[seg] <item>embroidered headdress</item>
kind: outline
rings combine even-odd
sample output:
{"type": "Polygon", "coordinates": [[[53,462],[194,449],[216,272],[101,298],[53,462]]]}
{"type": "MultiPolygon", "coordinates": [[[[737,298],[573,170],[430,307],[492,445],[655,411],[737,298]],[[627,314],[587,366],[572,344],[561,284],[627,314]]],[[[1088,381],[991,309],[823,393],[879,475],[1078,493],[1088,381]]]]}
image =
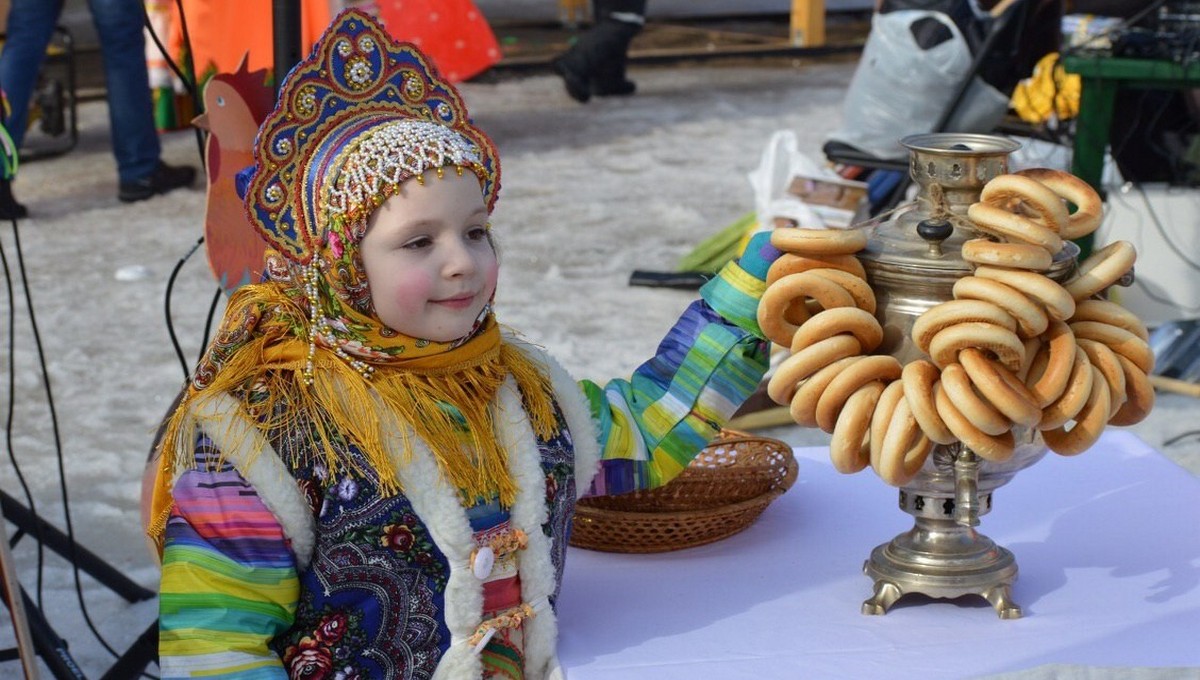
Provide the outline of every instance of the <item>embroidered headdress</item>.
{"type": "Polygon", "coordinates": [[[492,141],[472,124],[460,96],[413,45],[395,43],[373,18],[352,10],[338,16],[306,60],[297,65],[283,81],[277,106],[262,124],[255,146],[256,169],[245,199],[250,220],[272,247],[293,262],[308,264],[332,224],[353,222],[364,217],[393,193],[402,182],[427,170],[452,166],[473,171],[481,180],[488,210],[493,209],[500,184],[500,164],[492,141]]]}
{"type": "Polygon", "coordinates": [[[499,187],[499,161],[490,139],[471,124],[460,97],[413,46],[394,43],[374,18],[350,9],[338,16],[310,53],[284,80],[278,103],[259,131],[245,202],[251,223],[269,244],[264,283],[242,286],[230,298],[219,330],[196,369],[183,400],[164,428],[163,453],[149,534],[160,537],[170,508],[170,482],[179,471],[195,464],[191,450],[197,424],[192,415],[199,404],[217,394],[232,393],[261,431],[284,434],[334,475],[346,472],[371,475],[385,495],[400,490],[395,466],[405,463],[389,456],[387,443],[398,421],[403,446],[408,450],[410,432],[428,445],[446,479],[462,491],[464,502],[496,496],[506,505],[515,497],[515,486],[493,429],[492,401],[501,383],[513,378],[538,436],[549,437],[557,426],[549,382],[543,369],[503,339],[488,305],[471,334],[448,343],[410,337],[386,326],[375,314],[358,247],[372,212],[409,180],[420,181],[431,171],[471,172],[478,177],[489,212],[499,187]],[[361,469],[344,455],[346,445],[357,446],[370,469],[361,469]]]}

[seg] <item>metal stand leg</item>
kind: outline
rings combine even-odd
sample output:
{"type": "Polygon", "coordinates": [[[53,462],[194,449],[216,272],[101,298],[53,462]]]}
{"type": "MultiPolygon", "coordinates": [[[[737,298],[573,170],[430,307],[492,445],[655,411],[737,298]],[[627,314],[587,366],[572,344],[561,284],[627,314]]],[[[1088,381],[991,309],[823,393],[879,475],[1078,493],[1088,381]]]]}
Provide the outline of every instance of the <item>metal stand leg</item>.
{"type": "MultiPolygon", "coordinates": [[[[25,534],[32,534],[53,551],[78,565],[80,569],[129,602],[152,599],[156,594],[134,582],[98,556],[73,542],[68,536],[0,490],[0,507],[4,519],[13,523],[20,530],[13,537],[14,544],[25,534]]],[[[34,651],[40,656],[56,680],[84,680],[86,677],[71,656],[67,644],[52,628],[40,610],[21,588],[22,600],[34,651]]],[[[152,662],[157,660],[157,640],[158,624],[157,619],[117,661],[104,677],[113,679],[137,677],[152,662]]],[[[36,678],[29,671],[28,665],[26,678],[36,678]]],[[[4,539],[4,553],[10,543],[4,539]]],[[[7,573],[7,563],[2,565],[7,573]]],[[[24,652],[21,661],[26,662],[24,652]]]]}

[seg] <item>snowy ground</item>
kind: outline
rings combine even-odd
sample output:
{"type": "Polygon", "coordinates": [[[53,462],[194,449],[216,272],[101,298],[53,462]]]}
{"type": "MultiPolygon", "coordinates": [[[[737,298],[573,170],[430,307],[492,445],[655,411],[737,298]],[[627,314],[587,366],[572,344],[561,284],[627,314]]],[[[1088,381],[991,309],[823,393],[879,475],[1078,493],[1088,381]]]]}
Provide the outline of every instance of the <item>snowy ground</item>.
{"type": "MultiPolygon", "coordinates": [[[[500,318],[550,349],[578,377],[603,378],[626,374],[649,354],[670,322],[695,296],[690,292],[627,286],[628,273],[635,268],[668,270],[698,242],[751,209],[753,200],[745,174],[757,165],[762,147],[775,130],[794,129],[805,152],[818,159],[821,142],[837,125],[851,62],[638,70],[638,96],[577,106],[550,76],[463,86],[464,96],[477,121],[498,143],[504,163],[503,190],[494,218],[503,264],[498,304],[500,318]]],[[[205,195],[199,187],[134,205],[119,204],[102,102],[82,106],[80,145],[64,157],[23,166],[14,190],[33,215],[19,225],[22,253],[53,390],[72,525],[78,541],[138,583],[154,590],[158,573],[139,532],[139,480],[154,430],[184,378],[164,323],[164,291],[169,273],[202,234],[205,195]]],[[[8,343],[0,344],[1,374],[14,376],[16,393],[10,443],[40,515],[60,527],[65,525],[58,459],[18,275],[13,230],[5,224],[0,239],[17,287],[14,371],[7,369],[8,343]]],[[[69,564],[48,552],[42,574],[42,608],[86,674],[99,678],[114,660],[83,624],[69,564]]],[[[174,323],[189,364],[196,358],[214,285],[201,252],[185,263],[171,300],[174,323]]],[[[1200,473],[1200,443],[1193,439],[1165,448],[1168,439],[1197,426],[1200,401],[1162,394],[1156,412],[1134,431],[1194,473],[1200,473]]],[[[85,600],[92,619],[112,647],[121,652],[156,619],[154,600],[130,605],[84,576],[85,600]]],[[[40,574],[34,542],[27,536],[14,549],[22,583],[36,599],[40,574]]],[[[195,139],[186,132],[164,137],[166,160],[198,165],[195,139]]],[[[8,460],[0,464],[0,488],[20,500],[25,498],[8,460]]],[[[782,428],[789,442],[817,445],[828,441],[821,432],[782,428]]],[[[1074,677],[1130,677],[1125,671],[1079,670],[1074,677]]],[[[16,677],[15,661],[0,665],[0,676],[16,677]]],[[[0,623],[0,645],[10,637],[8,625],[0,623]]]]}

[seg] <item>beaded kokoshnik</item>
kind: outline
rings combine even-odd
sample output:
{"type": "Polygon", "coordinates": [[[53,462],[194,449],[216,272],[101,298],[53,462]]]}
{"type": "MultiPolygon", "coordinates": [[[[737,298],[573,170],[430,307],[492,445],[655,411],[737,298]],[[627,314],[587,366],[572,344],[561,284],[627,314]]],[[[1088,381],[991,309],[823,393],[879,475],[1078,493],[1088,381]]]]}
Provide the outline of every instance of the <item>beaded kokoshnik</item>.
{"type": "Polygon", "coordinates": [[[371,361],[379,352],[340,331],[338,303],[321,294],[324,280],[331,287],[361,313],[371,317],[369,298],[356,252],[346,253],[364,234],[366,218],[408,179],[422,180],[424,172],[452,167],[459,174],[468,169],[479,178],[488,210],[492,210],[499,187],[500,162],[491,140],[471,123],[460,96],[413,46],[394,43],[379,24],[367,15],[352,10],[339,15],[308,58],[293,69],[283,83],[276,108],[263,123],[254,147],[256,170],[248,185],[245,203],[250,222],[274,250],[288,261],[293,274],[300,282],[309,307],[309,346],[304,375],[310,383],[317,344],[328,348],[366,379],[375,371],[371,361]]]}

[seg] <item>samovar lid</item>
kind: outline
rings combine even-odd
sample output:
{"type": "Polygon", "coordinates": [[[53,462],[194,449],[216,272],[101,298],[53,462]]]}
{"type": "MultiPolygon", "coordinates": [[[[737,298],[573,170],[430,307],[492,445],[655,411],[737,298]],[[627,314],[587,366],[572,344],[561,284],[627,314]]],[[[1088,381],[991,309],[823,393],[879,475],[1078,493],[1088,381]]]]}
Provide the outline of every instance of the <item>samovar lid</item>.
{"type": "MultiPolygon", "coordinates": [[[[1006,137],[969,133],[927,133],[907,136],[900,143],[910,150],[909,174],[920,190],[912,202],[899,208],[874,227],[865,250],[858,254],[866,266],[901,273],[907,278],[956,279],[968,275],[974,268],[962,258],[962,242],[982,236],[966,218],[967,208],[978,200],[984,185],[994,177],[1008,172],[1008,155],[1020,148],[1020,143],[1006,137]]],[[[1057,272],[1070,265],[1078,248],[1066,248],[1055,257],[1051,272],[1057,272]]]]}

